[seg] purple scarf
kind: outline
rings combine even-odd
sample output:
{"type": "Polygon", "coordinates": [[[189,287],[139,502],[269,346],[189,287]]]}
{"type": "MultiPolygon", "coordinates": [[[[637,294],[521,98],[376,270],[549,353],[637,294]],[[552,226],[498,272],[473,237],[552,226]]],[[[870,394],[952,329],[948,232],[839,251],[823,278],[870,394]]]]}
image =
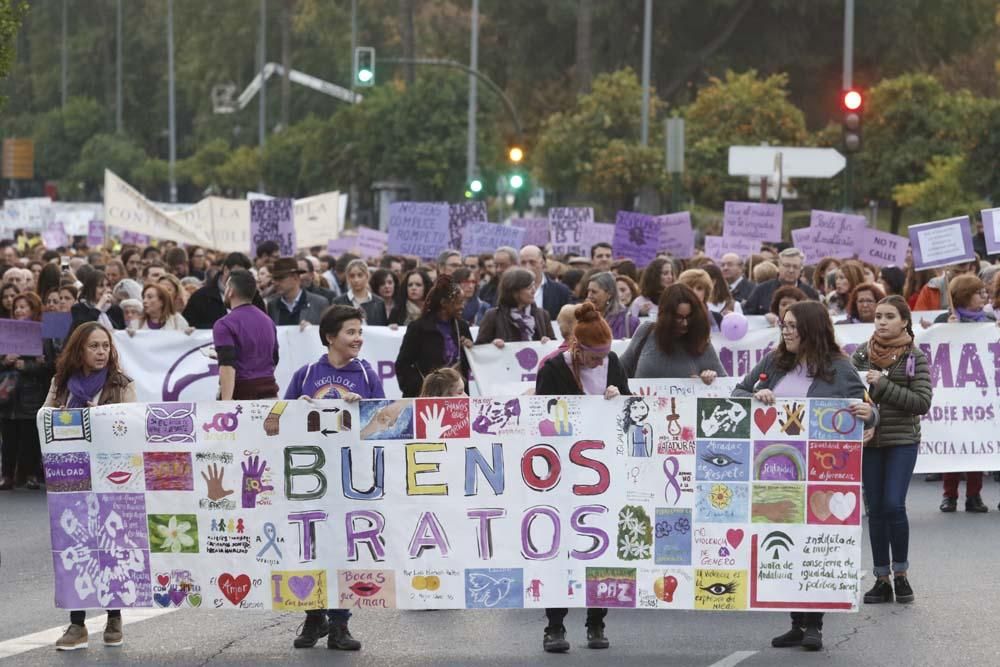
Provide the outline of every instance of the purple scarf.
{"type": "Polygon", "coordinates": [[[967,310],[963,308],[957,307],[956,311],[961,322],[983,322],[988,321],[985,311],[981,309],[977,311],[967,310]]]}
{"type": "Polygon", "coordinates": [[[102,370],[86,375],[79,373],[75,374],[69,378],[67,385],[70,395],[67,405],[68,408],[84,408],[89,406],[90,401],[94,400],[102,390],[108,378],[108,370],[106,366],[102,370]]]}
{"type": "Polygon", "coordinates": [[[531,312],[529,305],[522,310],[515,308],[509,308],[508,311],[511,319],[518,329],[521,341],[532,341],[535,333],[535,320],[531,312]]]}

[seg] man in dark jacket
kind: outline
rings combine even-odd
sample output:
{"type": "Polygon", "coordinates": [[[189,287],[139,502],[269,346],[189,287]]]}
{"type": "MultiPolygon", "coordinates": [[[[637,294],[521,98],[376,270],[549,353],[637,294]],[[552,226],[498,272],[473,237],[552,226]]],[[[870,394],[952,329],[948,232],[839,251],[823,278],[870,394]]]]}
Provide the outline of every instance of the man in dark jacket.
{"type": "MultiPolygon", "coordinates": [[[[228,310],[223,301],[223,295],[226,282],[233,269],[243,269],[249,271],[252,265],[250,259],[243,253],[234,252],[228,254],[223,262],[222,270],[209,277],[204,286],[195,291],[191,296],[182,314],[190,326],[199,329],[212,329],[215,322],[227,314],[228,310]]],[[[252,304],[266,312],[264,301],[257,291],[252,304]]]]}
{"type": "Polygon", "coordinates": [[[338,294],[317,284],[318,283],[316,271],[311,259],[307,258],[302,258],[297,260],[299,269],[302,271],[301,276],[301,280],[302,288],[307,292],[321,296],[330,304],[337,298],[338,294]]]}
{"type": "Polygon", "coordinates": [[[301,276],[304,271],[300,269],[297,260],[291,257],[277,259],[273,264],[272,275],[276,288],[276,293],[268,299],[266,311],[277,326],[291,325],[320,324],[323,313],[330,305],[326,299],[319,295],[311,293],[303,289],[301,276]]]}
{"type": "Polygon", "coordinates": [[[743,307],[757,285],[744,275],[744,264],[742,259],[737,253],[726,253],[721,257],[719,268],[729,287],[732,297],[743,307]]]}
{"type": "Polygon", "coordinates": [[[535,305],[549,313],[550,321],[555,321],[562,307],[570,302],[571,297],[569,289],[561,283],[547,278],[544,272],[545,262],[544,254],[541,249],[533,245],[529,245],[522,248],[520,252],[520,266],[534,274],[535,284],[535,305]]]}
{"type": "Polygon", "coordinates": [[[815,290],[805,282],[800,279],[805,257],[801,250],[791,247],[779,252],[779,273],[777,278],[758,284],[748,299],[744,307],[744,313],[748,315],[766,315],[769,311],[772,297],[779,287],[786,285],[796,286],[804,292],[810,300],[818,300],[819,298],[815,290]]]}

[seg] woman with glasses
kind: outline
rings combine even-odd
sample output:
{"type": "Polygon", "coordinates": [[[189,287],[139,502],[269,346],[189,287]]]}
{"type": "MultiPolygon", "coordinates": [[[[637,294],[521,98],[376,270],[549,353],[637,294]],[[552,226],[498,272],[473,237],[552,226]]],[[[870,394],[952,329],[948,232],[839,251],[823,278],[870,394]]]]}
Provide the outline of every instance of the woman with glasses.
{"type": "MultiPolygon", "coordinates": [[[[994,322],[996,316],[983,310],[989,299],[989,293],[981,279],[973,274],[966,273],[951,278],[948,285],[951,309],[935,318],[934,323],[975,323],[994,322]]],[[[988,508],[982,500],[983,471],[968,471],[964,473],[953,472],[943,473],[943,499],[939,507],[940,511],[947,513],[956,512],[957,508],[959,480],[964,476],[966,481],[966,492],[965,511],[973,513],[987,513],[988,508]]]]}
{"type": "Polygon", "coordinates": [[[482,320],[476,340],[476,345],[490,343],[499,348],[503,348],[506,342],[518,342],[539,341],[544,344],[555,336],[548,313],[535,304],[535,290],[534,275],[528,270],[511,268],[501,276],[498,293],[498,306],[487,311],[482,320]]]}
{"type": "MultiPolygon", "coordinates": [[[[805,301],[792,306],[785,312],[781,325],[781,342],[748,373],[733,391],[733,396],[751,397],[767,405],[773,405],[776,398],[819,397],[863,400],[850,406],[850,412],[870,429],[878,425],[878,412],[866,401],[866,389],[849,359],[840,350],[827,309],[818,301],[805,301]]],[[[792,627],[789,631],[772,639],[772,644],[775,648],[798,646],[813,652],[822,648],[823,613],[811,612],[791,612],[792,627]]]]}
{"type": "Polygon", "coordinates": [[[855,287],[848,298],[845,318],[835,323],[837,324],[872,323],[875,319],[876,306],[885,296],[883,290],[877,285],[873,283],[863,283],[855,287]]]}

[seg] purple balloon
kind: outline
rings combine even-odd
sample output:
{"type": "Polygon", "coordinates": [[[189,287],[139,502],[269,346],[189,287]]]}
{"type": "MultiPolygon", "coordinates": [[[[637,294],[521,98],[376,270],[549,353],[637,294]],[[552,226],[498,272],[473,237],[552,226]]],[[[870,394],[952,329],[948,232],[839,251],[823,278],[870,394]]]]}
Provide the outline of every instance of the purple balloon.
{"type": "Polygon", "coordinates": [[[724,337],[731,341],[735,341],[744,337],[748,330],[748,319],[742,314],[733,312],[726,315],[723,319],[721,325],[721,331],[724,337]]]}

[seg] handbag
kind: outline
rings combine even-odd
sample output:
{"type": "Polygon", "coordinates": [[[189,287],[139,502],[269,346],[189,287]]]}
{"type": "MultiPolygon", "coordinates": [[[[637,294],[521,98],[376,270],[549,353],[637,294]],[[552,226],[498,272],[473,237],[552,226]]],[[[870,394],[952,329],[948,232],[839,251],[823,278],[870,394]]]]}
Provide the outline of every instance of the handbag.
{"type": "Polygon", "coordinates": [[[0,373],[0,406],[6,406],[12,403],[15,397],[19,375],[17,371],[4,371],[0,373]]]}

